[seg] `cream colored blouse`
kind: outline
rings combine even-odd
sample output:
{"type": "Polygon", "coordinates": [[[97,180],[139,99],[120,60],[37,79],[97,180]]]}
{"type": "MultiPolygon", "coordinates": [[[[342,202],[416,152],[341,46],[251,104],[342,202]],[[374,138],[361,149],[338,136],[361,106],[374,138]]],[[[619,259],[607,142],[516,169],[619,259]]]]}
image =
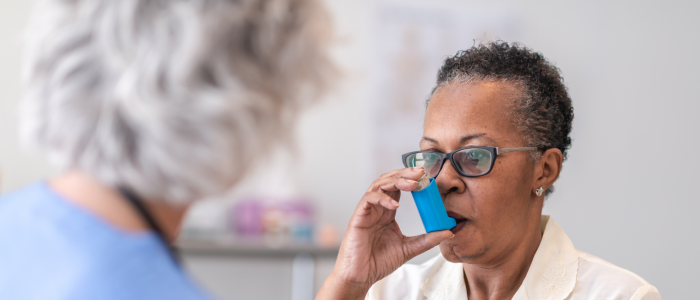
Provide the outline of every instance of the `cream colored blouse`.
{"type": "MultiPolygon", "coordinates": [[[[657,289],[635,274],[589,254],[576,250],[571,241],[555,221],[548,216],[542,216],[542,226],[543,234],[541,242],[526,276],[513,298],[518,300],[535,299],[559,300],[600,299],[660,300],[661,297],[657,289]]],[[[462,264],[448,262],[440,255],[421,265],[405,265],[387,277],[376,283],[370,290],[366,299],[371,300],[391,300],[396,299],[425,300],[467,300],[466,286],[463,277],[462,264]]]]}

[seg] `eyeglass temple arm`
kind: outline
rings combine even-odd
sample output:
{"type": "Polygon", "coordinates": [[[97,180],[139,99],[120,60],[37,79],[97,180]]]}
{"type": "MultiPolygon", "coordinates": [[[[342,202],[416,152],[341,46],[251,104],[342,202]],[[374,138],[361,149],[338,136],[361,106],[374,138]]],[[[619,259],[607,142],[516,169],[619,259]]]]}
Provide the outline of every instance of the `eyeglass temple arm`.
{"type": "Polygon", "coordinates": [[[513,152],[526,151],[531,151],[539,149],[536,147],[520,147],[518,148],[503,148],[505,149],[496,148],[496,152],[498,156],[498,154],[513,152]]]}

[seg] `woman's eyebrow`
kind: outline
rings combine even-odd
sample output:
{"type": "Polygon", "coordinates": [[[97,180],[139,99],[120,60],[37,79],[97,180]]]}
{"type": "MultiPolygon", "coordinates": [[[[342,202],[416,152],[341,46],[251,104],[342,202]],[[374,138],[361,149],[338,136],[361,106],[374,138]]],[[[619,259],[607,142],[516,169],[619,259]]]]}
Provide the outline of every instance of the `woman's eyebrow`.
{"type": "Polygon", "coordinates": [[[439,142],[436,140],[432,138],[426,137],[424,136],[421,140],[421,142],[419,144],[423,142],[427,142],[435,144],[438,144],[439,146],[439,142]]]}
{"type": "MultiPolygon", "coordinates": [[[[495,142],[484,133],[477,133],[475,134],[471,134],[460,138],[460,144],[466,144],[471,141],[478,138],[485,139],[491,142],[495,142]]],[[[438,145],[440,144],[437,140],[429,137],[424,136],[421,141],[421,143],[423,142],[427,142],[438,145]]]]}
{"type": "Polygon", "coordinates": [[[485,133],[476,133],[478,134],[473,134],[465,136],[460,139],[460,144],[466,144],[475,139],[480,138],[486,139],[492,142],[494,141],[488,137],[487,137],[485,133]]]}

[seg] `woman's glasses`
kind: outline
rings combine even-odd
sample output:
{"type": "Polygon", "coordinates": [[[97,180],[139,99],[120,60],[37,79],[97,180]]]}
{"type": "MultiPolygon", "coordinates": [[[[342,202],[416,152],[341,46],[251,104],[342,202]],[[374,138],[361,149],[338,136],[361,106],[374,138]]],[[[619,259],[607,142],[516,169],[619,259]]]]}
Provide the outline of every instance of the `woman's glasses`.
{"type": "Polygon", "coordinates": [[[500,154],[511,152],[538,150],[538,147],[528,147],[500,149],[496,147],[480,146],[467,147],[456,150],[450,153],[442,153],[430,151],[420,151],[410,152],[402,155],[403,162],[406,167],[423,167],[426,174],[431,178],[437,177],[442,168],[445,159],[450,160],[456,171],[461,175],[467,177],[476,177],[488,174],[492,169],[494,165],[496,157],[500,154]]]}

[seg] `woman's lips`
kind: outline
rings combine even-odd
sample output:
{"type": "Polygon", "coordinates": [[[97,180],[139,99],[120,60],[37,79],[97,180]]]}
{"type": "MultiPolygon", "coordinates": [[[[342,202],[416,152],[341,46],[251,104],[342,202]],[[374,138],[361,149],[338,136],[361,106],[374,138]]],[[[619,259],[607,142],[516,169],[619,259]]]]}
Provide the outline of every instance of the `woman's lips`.
{"type": "Polygon", "coordinates": [[[468,220],[469,219],[455,219],[457,223],[457,224],[453,229],[452,227],[451,231],[454,235],[456,233],[464,227],[468,220]]]}
{"type": "Polygon", "coordinates": [[[448,217],[454,218],[457,223],[456,227],[452,228],[451,231],[453,234],[457,232],[463,228],[468,220],[468,219],[455,212],[451,211],[447,211],[448,217]]]}

